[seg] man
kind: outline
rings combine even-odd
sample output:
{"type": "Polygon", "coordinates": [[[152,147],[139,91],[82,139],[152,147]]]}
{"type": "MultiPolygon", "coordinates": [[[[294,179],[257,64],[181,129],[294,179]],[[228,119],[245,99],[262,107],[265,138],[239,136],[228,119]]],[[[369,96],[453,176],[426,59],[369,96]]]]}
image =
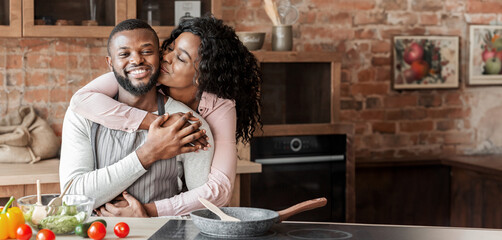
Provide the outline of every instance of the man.
{"type": "MultiPolygon", "coordinates": [[[[100,126],[78,115],[68,108],[65,117],[63,126],[60,171],[60,182],[62,188],[73,178],[72,186],[68,189],[70,194],[82,194],[96,198],[95,208],[112,200],[126,190],[141,202],[145,203],[173,196],[179,192],[178,179],[178,169],[174,156],[182,152],[195,151],[196,147],[182,147],[194,140],[204,136],[204,131],[196,131],[201,125],[212,143],[212,138],[209,128],[201,117],[202,122],[196,122],[189,127],[183,128],[191,114],[187,113],[176,121],[171,117],[162,116],[155,120],[148,132],[142,130],[129,133],[100,126]],[[164,122],[170,126],[163,127],[164,122]]],[[[156,91],[155,85],[159,70],[159,40],[153,29],[147,24],[139,20],[131,19],[119,23],[111,33],[108,42],[108,51],[107,62],[120,86],[117,100],[131,106],[162,115],[162,110],[189,112],[189,108],[171,99],[167,99],[156,91]]],[[[200,157],[205,159],[208,174],[213,151],[203,151],[200,157]]],[[[201,179],[200,184],[204,183],[206,179],[201,179]]]]}

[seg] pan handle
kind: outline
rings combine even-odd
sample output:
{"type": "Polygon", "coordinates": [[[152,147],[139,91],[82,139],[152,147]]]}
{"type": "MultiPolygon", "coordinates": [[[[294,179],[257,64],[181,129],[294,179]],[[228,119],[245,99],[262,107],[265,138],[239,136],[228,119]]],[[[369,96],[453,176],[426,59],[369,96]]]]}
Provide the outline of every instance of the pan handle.
{"type": "Polygon", "coordinates": [[[306,211],[325,206],[327,202],[327,199],[323,197],[324,198],[319,198],[305,201],[297,204],[286,209],[279,211],[278,210],[279,216],[279,222],[281,222],[296,214],[306,211]]]}

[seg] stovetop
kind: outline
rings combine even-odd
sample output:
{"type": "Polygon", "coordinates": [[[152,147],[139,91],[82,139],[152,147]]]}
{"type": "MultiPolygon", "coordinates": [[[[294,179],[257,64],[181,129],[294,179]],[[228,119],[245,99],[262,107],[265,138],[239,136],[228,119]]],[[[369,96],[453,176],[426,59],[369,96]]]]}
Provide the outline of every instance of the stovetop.
{"type": "MultiPolygon", "coordinates": [[[[227,239],[250,240],[259,239],[325,239],[349,239],[353,236],[350,233],[334,229],[330,225],[322,224],[306,224],[284,223],[276,224],[264,235],[253,237],[231,238],[224,238],[227,239]]],[[[161,239],[188,239],[205,240],[222,239],[201,233],[191,220],[170,220],[153,235],[149,238],[154,240],[161,239]]]]}
{"type": "MultiPolygon", "coordinates": [[[[257,237],[235,238],[224,238],[241,240],[264,239],[274,240],[287,239],[329,239],[336,240],[340,239],[375,240],[424,240],[465,239],[463,240],[471,239],[475,240],[482,239],[486,240],[497,239],[501,239],[502,235],[502,230],[486,229],[473,229],[463,228],[441,227],[403,226],[381,225],[336,224],[310,223],[304,223],[285,222],[273,225],[267,234],[257,237]]],[[[170,220],[148,239],[154,240],[161,239],[208,240],[221,239],[201,233],[191,220],[170,220]]]]}

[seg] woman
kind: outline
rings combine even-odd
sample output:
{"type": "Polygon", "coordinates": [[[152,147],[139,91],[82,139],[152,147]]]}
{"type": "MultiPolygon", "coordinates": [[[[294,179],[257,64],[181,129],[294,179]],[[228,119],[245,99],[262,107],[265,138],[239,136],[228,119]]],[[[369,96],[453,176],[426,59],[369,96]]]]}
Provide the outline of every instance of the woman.
{"type": "MultiPolygon", "coordinates": [[[[260,101],[259,89],[261,82],[261,75],[255,58],[238,39],[233,29],[214,17],[202,17],[183,21],[171,34],[170,38],[162,43],[163,54],[161,62],[161,72],[158,79],[164,93],[176,100],[180,101],[199,113],[208,123],[213,133],[214,141],[214,155],[208,180],[204,185],[176,196],[140,206],[130,195],[124,194],[125,200],[140,209],[130,209],[122,210],[110,204],[106,208],[101,208],[101,213],[125,216],[134,215],[145,216],[145,211],[150,216],[171,216],[187,214],[191,211],[203,207],[197,202],[198,197],[203,197],[220,206],[227,204],[231,197],[237,161],[236,140],[250,141],[256,126],[262,125],[259,113],[260,101]]],[[[147,129],[156,116],[150,113],[121,104],[109,99],[117,93],[118,86],[115,80],[101,78],[101,81],[93,81],[77,92],[73,98],[73,110],[79,114],[112,129],[131,131],[138,129],[147,129]],[[93,115],[97,103],[105,106],[110,114],[103,116],[93,115]]],[[[124,206],[125,202],[117,205],[124,206]]]]}

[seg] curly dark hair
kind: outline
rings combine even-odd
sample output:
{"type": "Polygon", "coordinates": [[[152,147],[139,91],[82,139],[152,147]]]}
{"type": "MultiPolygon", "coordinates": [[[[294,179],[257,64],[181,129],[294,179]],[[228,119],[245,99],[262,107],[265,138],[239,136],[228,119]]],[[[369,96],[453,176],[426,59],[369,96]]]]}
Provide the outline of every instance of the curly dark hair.
{"type": "Polygon", "coordinates": [[[199,67],[197,70],[198,84],[198,92],[196,97],[200,98],[202,92],[212,93],[221,98],[235,100],[237,116],[236,139],[247,142],[251,139],[256,128],[261,126],[260,107],[261,109],[260,87],[262,80],[262,76],[255,57],[242,43],[238,38],[233,28],[224,24],[222,20],[217,19],[212,16],[203,16],[182,21],[177,28],[173,30],[170,37],[163,42],[162,47],[163,52],[182,32],[189,32],[200,37],[201,44],[198,50],[199,59],[199,67]]]}

